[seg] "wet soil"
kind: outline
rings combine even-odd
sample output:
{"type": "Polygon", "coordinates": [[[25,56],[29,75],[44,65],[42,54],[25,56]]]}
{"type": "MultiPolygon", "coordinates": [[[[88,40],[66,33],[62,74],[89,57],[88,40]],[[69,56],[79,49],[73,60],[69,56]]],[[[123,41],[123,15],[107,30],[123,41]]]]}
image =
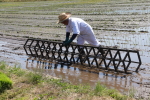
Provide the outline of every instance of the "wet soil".
{"type": "MultiPolygon", "coordinates": [[[[40,2],[28,3],[28,2],[21,4],[23,6],[15,6],[11,8],[7,7],[2,9],[0,9],[0,61],[6,61],[8,64],[13,65],[15,64],[20,66],[24,69],[34,70],[43,72],[51,75],[55,77],[61,78],[69,82],[76,84],[88,84],[94,87],[96,83],[100,81],[103,84],[107,86],[118,90],[123,93],[129,93],[128,91],[133,88],[134,88],[136,92],[135,97],[138,98],[148,99],[150,96],[150,42],[150,29],[149,25],[150,13],[150,1],[142,0],[127,0],[120,2],[114,2],[113,0],[109,3],[102,3],[83,5],[73,5],[66,7],[56,8],[58,9],[44,8],[47,6],[49,7],[58,3],[54,2],[40,2]],[[79,17],[85,19],[93,28],[96,36],[103,46],[117,46],[118,48],[125,49],[138,50],[142,61],[142,65],[141,65],[138,73],[134,72],[131,74],[124,74],[112,72],[101,71],[97,71],[94,69],[89,69],[84,67],[80,65],[75,64],[70,66],[63,65],[53,61],[44,62],[39,59],[35,59],[26,55],[23,46],[27,38],[35,38],[46,39],[61,40],[63,41],[65,37],[65,27],[60,24],[56,24],[58,14],[62,12],[71,11],[73,10],[72,15],[74,17],[79,17]]],[[[62,3],[68,3],[66,2],[62,2],[62,3]]]]}

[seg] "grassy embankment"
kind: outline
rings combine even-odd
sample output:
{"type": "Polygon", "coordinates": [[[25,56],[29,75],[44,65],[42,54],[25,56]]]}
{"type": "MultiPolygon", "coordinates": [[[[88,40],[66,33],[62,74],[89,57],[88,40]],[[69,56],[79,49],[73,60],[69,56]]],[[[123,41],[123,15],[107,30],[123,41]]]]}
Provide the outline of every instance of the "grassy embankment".
{"type": "Polygon", "coordinates": [[[42,75],[42,73],[31,72],[17,67],[10,67],[3,62],[0,62],[0,72],[1,72],[7,75],[12,81],[12,88],[4,91],[5,92],[1,92],[0,96],[0,100],[11,100],[9,99],[18,100],[131,100],[132,95],[130,96],[126,96],[121,94],[115,90],[111,89],[108,89],[104,86],[99,83],[98,82],[96,86],[93,90],[90,86],[86,85],[87,86],[79,85],[73,85],[62,80],[54,78],[51,77],[46,75],[42,75]]]}

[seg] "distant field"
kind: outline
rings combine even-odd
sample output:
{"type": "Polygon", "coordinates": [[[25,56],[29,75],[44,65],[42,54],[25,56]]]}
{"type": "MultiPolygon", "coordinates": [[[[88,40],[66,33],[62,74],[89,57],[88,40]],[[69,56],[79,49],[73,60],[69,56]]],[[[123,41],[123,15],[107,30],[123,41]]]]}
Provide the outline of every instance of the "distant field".
{"type": "Polygon", "coordinates": [[[92,3],[96,2],[94,3],[99,2],[113,1],[117,2],[120,1],[124,2],[131,1],[149,1],[147,0],[0,0],[0,2],[24,2],[37,1],[73,1],[78,2],[82,2],[86,3],[85,2],[92,3]]]}
{"type": "Polygon", "coordinates": [[[80,2],[78,1],[83,2],[96,2],[107,1],[109,0],[0,0],[0,2],[23,2],[36,1],[73,1],[80,2]]]}
{"type": "Polygon", "coordinates": [[[32,1],[60,1],[58,0],[0,0],[2,2],[26,2],[29,1],[27,2],[32,1]]]}

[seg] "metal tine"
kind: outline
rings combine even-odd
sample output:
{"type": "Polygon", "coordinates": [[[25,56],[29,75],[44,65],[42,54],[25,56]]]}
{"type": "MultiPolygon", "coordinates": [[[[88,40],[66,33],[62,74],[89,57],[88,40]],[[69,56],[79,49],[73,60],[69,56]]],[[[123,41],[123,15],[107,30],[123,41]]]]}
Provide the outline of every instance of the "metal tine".
{"type": "Polygon", "coordinates": [[[111,56],[111,49],[109,47],[108,50],[105,55],[102,55],[102,58],[100,59],[102,59],[99,64],[99,67],[103,62],[104,64],[105,70],[108,70],[109,66],[109,63],[107,66],[106,59],[110,60],[109,55],[108,57],[109,53],[111,56]]]}
{"type": "MultiPolygon", "coordinates": [[[[102,59],[99,64],[99,66],[103,63],[106,57],[109,57],[107,55],[111,52],[109,47],[105,55],[102,55],[102,58],[100,59],[102,59]]],[[[99,52],[100,52],[100,51],[99,50],[99,52]]]]}
{"type": "Polygon", "coordinates": [[[48,41],[44,41],[43,46],[44,44],[43,56],[45,58],[47,58],[47,54],[46,50],[48,46],[48,41]]]}
{"type": "MultiPolygon", "coordinates": [[[[129,51],[128,50],[123,60],[123,65],[125,73],[127,73],[127,71],[128,67],[125,65],[125,60],[128,56],[129,55],[129,51]]],[[[127,61],[130,63],[131,63],[131,61],[127,61]]]]}
{"type": "Polygon", "coordinates": [[[62,43],[58,43],[59,47],[58,51],[58,55],[57,60],[58,58],[61,62],[62,60],[62,56],[61,58],[63,44],[62,43]]]}
{"type": "Polygon", "coordinates": [[[36,45],[34,46],[34,50],[36,54],[36,57],[40,57],[38,54],[38,50],[40,49],[39,42],[39,40],[34,40],[36,41],[36,45]]]}
{"type": "MultiPolygon", "coordinates": [[[[36,55],[37,54],[32,52],[36,52],[34,48],[36,47],[33,45],[33,43],[38,41],[34,40],[33,40],[29,47],[29,49],[31,53],[32,56],[35,57],[39,57],[36,55]]],[[[36,42],[36,44],[37,44],[37,43],[36,42]]]]}
{"type": "Polygon", "coordinates": [[[89,47],[90,46],[86,46],[84,47],[85,53],[83,56],[85,57],[82,59],[83,64],[84,63],[87,61],[88,62],[88,66],[91,67],[91,65],[89,57],[90,52],[89,47]]]}
{"type": "Polygon", "coordinates": [[[66,62],[69,62],[67,55],[68,57],[68,50],[69,46],[65,46],[64,57],[63,59],[68,61],[66,62]]]}
{"type": "MultiPolygon", "coordinates": [[[[92,65],[94,62],[95,59],[97,65],[98,62],[96,58],[100,58],[99,57],[100,52],[99,47],[98,47],[93,48],[98,50],[97,51],[97,52],[94,50],[96,52],[94,54],[95,56],[91,63],[92,65]]],[[[97,67],[99,66],[98,64],[97,67]]]]}
{"type": "Polygon", "coordinates": [[[138,60],[139,58],[139,63],[135,71],[138,72],[138,70],[140,67],[142,63],[141,60],[139,52],[137,52],[138,60]]]}
{"type": "Polygon", "coordinates": [[[70,45],[72,49],[70,61],[71,63],[72,59],[74,64],[76,62],[74,56],[76,55],[75,51],[77,48],[77,46],[70,44],[72,45],[70,45]]]}
{"type": "Polygon", "coordinates": [[[48,44],[46,48],[46,58],[49,59],[50,57],[49,58],[50,48],[50,43],[52,42],[47,41],[48,44]]]}
{"type": "Polygon", "coordinates": [[[28,55],[31,55],[30,48],[31,45],[34,40],[32,39],[27,39],[27,40],[24,45],[25,46],[23,46],[26,53],[28,55]],[[26,44],[28,44],[29,42],[29,45],[26,44]],[[30,54],[28,53],[30,52],[30,54]],[[32,42],[30,42],[30,41],[31,41],[32,42]],[[28,49],[27,50],[27,48],[28,48],[28,49]],[[29,49],[29,52],[28,51],[29,49]]]}
{"type": "Polygon", "coordinates": [[[79,53],[79,57],[81,65],[83,65],[84,61],[84,57],[83,59],[84,55],[82,54],[84,50],[84,48],[87,48],[83,46],[78,46],[79,53]]]}
{"type": "Polygon", "coordinates": [[[116,72],[118,71],[118,67],[122,61],[121,56],[119,50],[117,50],[117,51],[113,58],[113,65],[116,72]],[[118,64],[116,66],[116,61],[117,61],[119,60],[115,60],[117,59],[116,58],[118,54],[120,60],[119,61],[118,64]]]}
{"type": "Polygon", "coordinates": [[[44,58],[44,53],[43,55],[45,48],[45,44],[44,46],[45,42],[46,41],[39,41],[43,43],[42,44],[40,47],[41,57],[44,58]]]}

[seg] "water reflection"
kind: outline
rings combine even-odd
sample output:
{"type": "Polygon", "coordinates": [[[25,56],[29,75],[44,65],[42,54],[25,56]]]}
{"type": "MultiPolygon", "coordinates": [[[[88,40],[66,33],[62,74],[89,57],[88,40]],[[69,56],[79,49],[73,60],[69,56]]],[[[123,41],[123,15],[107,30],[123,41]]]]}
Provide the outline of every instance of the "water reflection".
{"type": "MultiPolygon", "coordinates": [[[[64,63],[58,64],[58,62],[51,60],[47,60],[37,59],[30,57],[32,58],[28,58],[26,62],[26,69],[28,69],[33,71],[42,72],[46,74],[48,74],[54,77],[60,78],[68,82],[75,84],[82,84],[89,85],[94,88],[98,81],[99,82],[105,85],[110,88],[115,89],[123,93],[128,93],[129,89],[134,88],[136,87],[137,89],[144,86],[141,84],[144,82],[142,78],[135,77],[140,75],[136,73],[130,74],[118,73],[99,70],[97,69],[88,68],[78,64],[78,65],[76,64],[69,66],[62,64],[64,63]]],[[[141,91],[140,89],[139,91],[141,91]]]]}

